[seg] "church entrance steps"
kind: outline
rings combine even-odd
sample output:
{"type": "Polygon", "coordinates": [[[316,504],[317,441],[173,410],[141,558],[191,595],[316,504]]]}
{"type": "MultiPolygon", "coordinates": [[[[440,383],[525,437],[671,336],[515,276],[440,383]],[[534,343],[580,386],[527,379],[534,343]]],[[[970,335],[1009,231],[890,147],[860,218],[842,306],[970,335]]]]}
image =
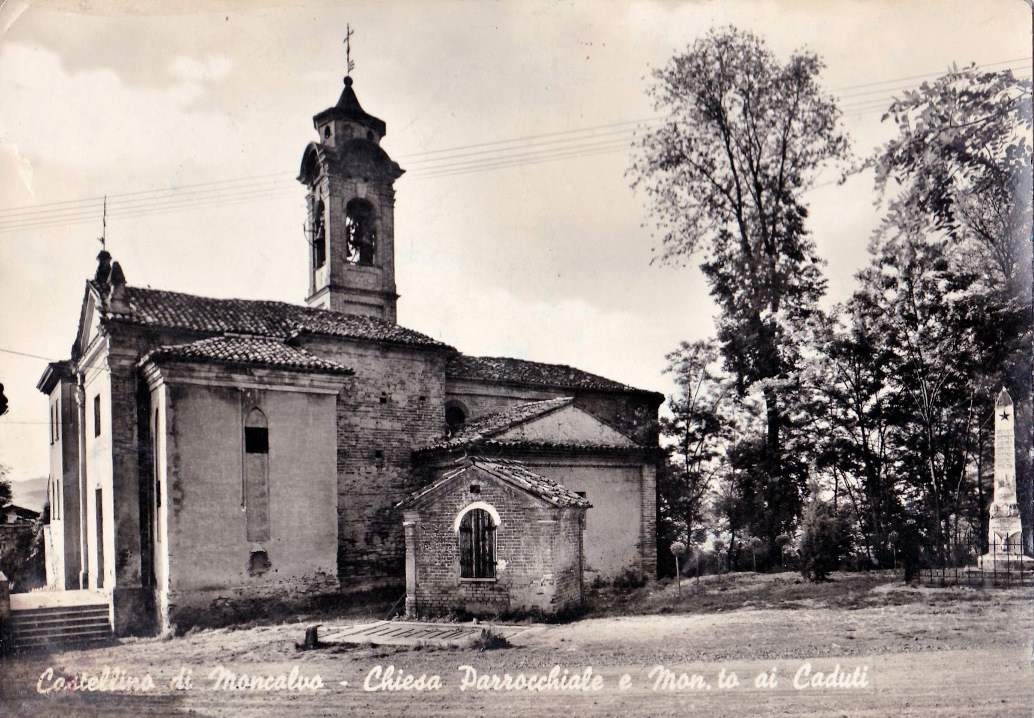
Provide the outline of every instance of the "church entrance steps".
{"type": "Polygon", "coordinates": [[[449,624],[402,621],[378,621],[378,622],[347,627],[329,627],[324,630],[319,642],[327,644],[354,643],[363,644],[369,643],[383,645],[407,645],[422,644],[446,646],[466,642],[478,638],[483,630],[488,630],[494,635],[503,637],[508,639],[532,629],[532,626],[506,626],[478,623],[449,624]]]}
{"type": "Polygon", "coordinates": [[[18,650],[34,650],[109,642],[113,637],[110,619],[110,607],[105,594],[89,591],[69,591],[65,592],[41,592],[26,594],[12,594],[11,601],[10,631],[12,646],[18,650]]]}
{"type": "Polygon", "coordinates": [[[106,607],[109,603],[109,596],[105,592],[89,590],[56,590],[52,591],[35,591],[27,593],[10,593],[10,604],[12,610],[21,610],[47,608],[103,605],[106,607]]]}

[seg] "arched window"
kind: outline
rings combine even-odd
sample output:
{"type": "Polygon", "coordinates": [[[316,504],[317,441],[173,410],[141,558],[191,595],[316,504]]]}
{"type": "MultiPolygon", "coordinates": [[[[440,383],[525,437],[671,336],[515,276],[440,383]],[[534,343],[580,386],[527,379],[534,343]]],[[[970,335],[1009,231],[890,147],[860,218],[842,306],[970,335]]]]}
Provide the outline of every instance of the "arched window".
{"type": "Polygon", "coordinates": [[[325,204],[321,198],[317,203],[313,211],[312,234],[313,268],[321,268],[325,264],[326,258],[326,240],[325,223],[324,219],[325,215],[325,204]]]}
{"type": "Polygon", "coordinates": [[[465,512],[460,520],[458,528],[461,574],[461,578],[488,579],[495,579],[495,528],[494,518],[486,509],[474,508],[465,512]]]}
{"type": "Polygon", "coordinates": [[[374,261],[377,238],[376,213],[372,204],[362,199],[353,199],[347,204],[346,209],[345,229],[346,233],[346,261],[351,264],[372,265],[374,261]]]}
{"type": "Polygon", "coordinates": [[[257,407],[247,415],[244,428],[244,498],[247,527],[247,540],[251,542],[263,542],[269,540],[268,456],[269,450],[268,424],[263,413],[257,407]]]}

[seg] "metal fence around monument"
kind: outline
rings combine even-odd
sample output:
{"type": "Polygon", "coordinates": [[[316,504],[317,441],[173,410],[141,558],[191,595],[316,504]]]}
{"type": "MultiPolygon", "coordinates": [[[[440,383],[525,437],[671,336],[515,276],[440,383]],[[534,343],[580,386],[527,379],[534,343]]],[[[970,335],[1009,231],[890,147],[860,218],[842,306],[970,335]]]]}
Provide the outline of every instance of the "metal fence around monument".
{"type": "Polygon", "coordinates": [[[978,587],[1011,587],[1034,586],[1034,559],[1025,558],[1017,546],[1012,545],[1005,548],[999,545],[985,546],[982,542],[975,541],[967,543],[957,543],[952,548],[951,554],[920,569],[919,578],[923,585],[941,587],[963,585],[978,587]]]}

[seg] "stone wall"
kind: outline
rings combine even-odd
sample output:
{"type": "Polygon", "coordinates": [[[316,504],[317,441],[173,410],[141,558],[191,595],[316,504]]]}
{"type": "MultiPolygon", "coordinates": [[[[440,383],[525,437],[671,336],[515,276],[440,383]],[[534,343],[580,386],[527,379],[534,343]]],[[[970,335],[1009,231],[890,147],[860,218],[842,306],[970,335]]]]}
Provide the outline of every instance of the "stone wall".
{"type": "Polygon", "coordinates": [[[353,369],[356,373],[337,400],[337,458],[339,530],[338,573],[343,585],[367,578],[402,576],[405,552],[401,513],[394,506],[427,482],[425,478],[414,470],[411,451],[441,436],[444,430],[444,352],[368,343],[344,343],[321,339],[307,341],[306,349],[353,369]]]}
{"type": "Polygon", "coordinates": [[[411,525],[411,575],[408,587],[411,611],[418,615],[439,615],[455,612],[486,616],[523,612],[539,612],[550,615],[572,609],[582,602],[580,521],[583,510],[555,508],[521,491],[491,479],[456,480],[446,492],[417,509],[406,509],[405,522],[411,525]],[[494,580],[460,578],[459,542],[453,525],[460,512],[475,501],[487,503],[499,513],[500,521],[495,533],[496,576],[494,580]],[[477,493],[471,493],[472,482],[481,488],[477,493]]]}

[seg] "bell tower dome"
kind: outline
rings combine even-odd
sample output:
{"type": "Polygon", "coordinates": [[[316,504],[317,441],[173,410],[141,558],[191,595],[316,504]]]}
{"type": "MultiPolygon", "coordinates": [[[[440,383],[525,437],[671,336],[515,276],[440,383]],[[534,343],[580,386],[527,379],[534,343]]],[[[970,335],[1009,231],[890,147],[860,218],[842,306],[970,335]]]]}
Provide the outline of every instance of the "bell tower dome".
{"type": "Polygon", "coordinates": [[[313,119],[319,139],[305,148],[298,180],[307,187],[308,218],[306,232],[310,247],[308,305],[396,322],[396,292],[394,262],[394,182],[404,172],[378,144],[386,132],[386,123],[362,110],[354,91],[352,77],[345,76],[343,91],[336,105],[316,114],[313,119]]]}

